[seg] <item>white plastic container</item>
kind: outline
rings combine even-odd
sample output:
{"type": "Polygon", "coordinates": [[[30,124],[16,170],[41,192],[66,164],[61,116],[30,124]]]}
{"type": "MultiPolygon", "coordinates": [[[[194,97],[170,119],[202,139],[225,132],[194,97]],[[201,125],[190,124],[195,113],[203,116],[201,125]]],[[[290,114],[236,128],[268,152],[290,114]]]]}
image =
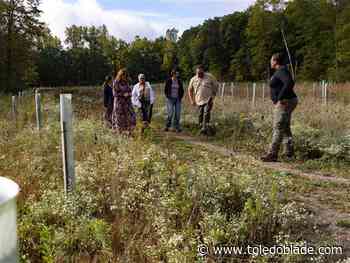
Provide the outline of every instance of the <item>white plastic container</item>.
{"type": "Polygon", "coordinates": [[[17,235],[16,212],[16,197],[19,191],[18,185],[14,182],[4,177],[0,177],[0,263],[18,263],[17,240],[17,235]]]}

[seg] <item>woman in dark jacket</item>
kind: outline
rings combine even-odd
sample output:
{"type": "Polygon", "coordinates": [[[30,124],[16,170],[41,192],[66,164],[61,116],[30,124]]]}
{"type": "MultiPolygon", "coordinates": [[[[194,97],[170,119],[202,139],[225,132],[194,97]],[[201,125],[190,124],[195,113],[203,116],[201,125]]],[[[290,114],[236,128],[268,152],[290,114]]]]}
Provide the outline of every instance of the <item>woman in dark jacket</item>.
{"type": "Polygon", "coordinates": [[[170,78],[166,80],[165,87],[165,95],[167,99],[167,119],[166,124],[165,131],[168,131],[171,126],[173,121],[173,127],[175,128],[176,132],[181,132],[180,124],[181,108],[181,101],[184,95],[184,91],[183,84],[176,70],[172,70],[170,78]]]}
{"type": "Polygon", "coordinates": [[[112,86],[113,85],[111,76],[107,76],[103,85],[104,91],[104,105],[105,109],[104,118],[107,126],[110,128],[112,127],[112,120],[113,104],[114,102],[112,86]]]}

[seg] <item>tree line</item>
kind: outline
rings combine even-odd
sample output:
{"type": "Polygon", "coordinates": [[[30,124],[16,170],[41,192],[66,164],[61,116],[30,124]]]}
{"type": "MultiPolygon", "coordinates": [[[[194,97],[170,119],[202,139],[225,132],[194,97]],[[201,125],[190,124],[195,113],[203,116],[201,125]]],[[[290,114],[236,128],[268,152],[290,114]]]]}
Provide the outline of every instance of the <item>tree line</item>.
{"type": "Polygon", "coordinates": [[[313,81],[327,79],[338,81],[350,81],[350,0],[296,0],[292,1],[274,0],[257,0],[248,10],[206,20],[203,24],[187,29],[177,42],[171,42],[162,37],[153,40],[137,37],[129,43],[110,34],[106,26],[69,26],[65,32],[65,39],[61,40],[51,34],[47,26],[40,21],[40,0],[0,0],[0,92],[14,92],[30,86],[39,86],[96,85],[102,83],[106,74],[114,74],[115,70],[123,67],[127,68],[131,79],[135,81],[138,73],[142,72],[146,74],[149,81],[156,82],[164,80],[172,68],[177,67],[186,81],[192,76],[195,65],[202,64],[221,81],[250,81],[267,80],[271,76],[269,61],[272,53],[286,51],[282,35],[283,31],[291,56],[291,64],[287,55],[285,63],[294,69],[297,80],[306,80],[313,81]]]}

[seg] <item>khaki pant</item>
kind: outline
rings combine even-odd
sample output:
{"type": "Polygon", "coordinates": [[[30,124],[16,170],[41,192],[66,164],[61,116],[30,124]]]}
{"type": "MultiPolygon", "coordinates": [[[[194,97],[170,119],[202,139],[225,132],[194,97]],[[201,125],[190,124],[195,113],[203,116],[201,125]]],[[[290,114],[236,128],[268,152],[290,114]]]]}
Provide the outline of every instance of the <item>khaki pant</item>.
{"type": "Polygon", "coordinates": [[[207,104],[205,104],[198,107],[199,111],[198,123],[200,127],[204,130],[206,130],[210,121],[211,117],[211,113],[213,106],[213,100],[211,97],[207,104]]]}
{"type": "Polygon", "coordinates": [[[273,133],[272,143],[270,147],[269,153],[276,155],[278,155],[280,148],[281,143],[283,142],[285,146],[285,153],[288,155],[294,155],[293,142],[293,136],[291,130],[291,119],[292,113],[295,109],[298,103],[298,99],[296,98],[287,100],[283,100],[284,105],[276,106],[274,110],[273,133]]]}

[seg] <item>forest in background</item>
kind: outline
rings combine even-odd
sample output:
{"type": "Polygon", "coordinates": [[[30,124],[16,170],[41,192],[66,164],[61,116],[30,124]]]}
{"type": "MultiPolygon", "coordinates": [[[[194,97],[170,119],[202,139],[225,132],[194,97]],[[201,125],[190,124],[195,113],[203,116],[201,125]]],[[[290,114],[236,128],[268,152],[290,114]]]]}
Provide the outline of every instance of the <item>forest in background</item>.
{"type": "Polygon", "coordinates": [[[189,79],[193,74],[193,69],[196,64],[202,64],[221,81],[255,81],[268,79],[270,75],[269,62],[272,53],[286,50],[284,45],[281,30],[285,33],[296,74],[297,80],[316,81],[324,79],[341,82],[350,80],[350,0],[297,0],[285,2],[284,0],[259,0],[246,10],[221,17],[206,20],[202,24],[185,31],[176,43],[169,41],[162,37],[153,40],[137,37],[129,43],[110,34],[106,26],[71,26],[66,29],[64,41],[53,36],[47,26],[40,21],[40,0],[0,0],[0,92],[11,93],[32,86],[54,86],[97,85],[103,82],[105,75],[112,74],[117,68],[126,67],[132,80],[135,81],[138,73],[144,72],[151,82],[162,82],[173,67],[178,67],[184,79],[189,79]]]}

